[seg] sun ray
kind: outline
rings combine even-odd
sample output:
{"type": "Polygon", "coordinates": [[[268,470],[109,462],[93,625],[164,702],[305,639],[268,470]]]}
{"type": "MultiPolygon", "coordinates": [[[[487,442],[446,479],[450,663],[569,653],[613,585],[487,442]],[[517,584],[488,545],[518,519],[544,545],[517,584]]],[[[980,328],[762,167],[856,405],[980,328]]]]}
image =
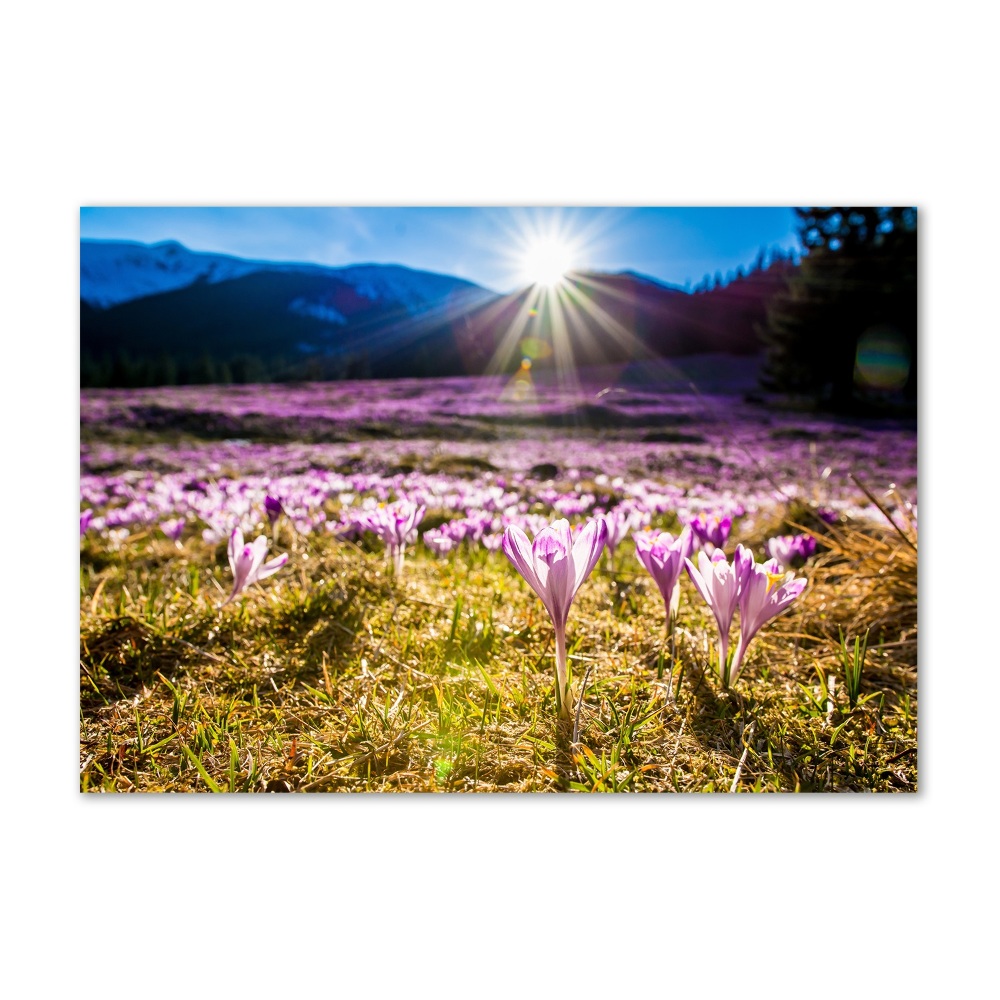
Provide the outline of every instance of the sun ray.
{"type": "Polygon", "coordinates": [[[630,326],[617,320],[587,294],[589,287],[616,297],[625,297],[610,281],[607,287],[584,269],[597,252],[592,240],[598,231],[605,231],[620,212],[604,211],[590,218],[586,226],[580,226],[569,210],[512,210],[503,224],[511,239],[506,255],[513,276],[521,288],[479,315],[480,324],[495,331],[492,338],[495,346],[486,369],[488,374],[513,373],[517,379],[532,378],[549,366],[560,389],[569,390],[580,388],[579,366],[651,359],[654,355],[630,326]]]}
{"type": "Polygon", "coordinates": [[[567,295],[578,305],[627,352],[629,356],[637,360],[655,357],[653,352],[630,330],[611,316],[608,312],[584,295],[578,287],[567,283],[566,289],[567,295]]]}
{"type": "Polygon", "coordinates": [[[566,316],[559,297],[561,287],[545,289],[554,362],[557,382],[561,389],[575,394],[580,385],[574,349],[566,321],[566,316]]]}
{"type": "Polygon", "coordinates": [[[525,330],[535,308],[543,292],[543,288],[535,287],[529,290],[514,319],[502,336],[486,369],[486,374],[499,374],[508,370],[508,366],[517,353],[525,330]]]}

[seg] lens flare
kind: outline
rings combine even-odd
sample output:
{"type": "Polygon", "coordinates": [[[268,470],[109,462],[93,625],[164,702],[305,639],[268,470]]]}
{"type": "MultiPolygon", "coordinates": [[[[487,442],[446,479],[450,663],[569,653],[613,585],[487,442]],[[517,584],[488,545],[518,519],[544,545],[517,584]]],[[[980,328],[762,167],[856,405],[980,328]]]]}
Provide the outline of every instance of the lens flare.
{"type": "Polygon", "coordinates": [[[552,352],[552,347],[548,342],[534,337],[524,337],[520,343],[520,348],[526,360],[541,360],[551,356],[552,352]]]}
{"type": "Polygon", "coordinates": [[[862,388],[889,391],[901,390],[909,378],[911,364],[910,349],[901,333],[892,326],[880,326],[869,329],[858,339],[854,377],[856,384],[862,388]]]}

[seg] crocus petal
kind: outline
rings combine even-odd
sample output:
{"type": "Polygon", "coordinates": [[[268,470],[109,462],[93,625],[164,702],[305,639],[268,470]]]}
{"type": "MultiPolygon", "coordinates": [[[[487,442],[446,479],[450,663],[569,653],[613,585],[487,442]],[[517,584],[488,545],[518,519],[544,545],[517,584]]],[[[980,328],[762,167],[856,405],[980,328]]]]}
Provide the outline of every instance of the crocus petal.
{"type": "Polygon", "coordinates": [[[236,563],[238,555],[244,547],[244,541],[241,527],[237,524],[230,536],[228,544],[228,555],[231,571],[235,577],[237,573],[236,563]]]}
{"type": "Polygon", "coordinates": [[[246,582],[249,586],[258,579],[258,574],[261,566],[266,556],[268,545],[267,537],[261,535],[246,547],[252,550],[252,559],[250,571],[246,582]]]}
{"type": "Polygon", "coordinates": [[[679,580],[674,586],[668,604],[668,616],[671,621],[676,619],[679,606],[680,594],[680,585],[679,580]]]}
{"type": "Polygon", "coordinates": [[[744,647],[746,646],[767,619],[766,612],[770,582],[768,574],[759,566],[755,566],[744,583],[740,598],[741,625],[740,629],[744,647]]]}
{"type": "Polygon", "coordinates": [[[608,537],[608,527],[606,521],[602,519],[597,519],[589,522],[573,543],[572,555],[575,568],[574,585],[570,601],[584,581],[590,574],[599,559],[608,537]]]}
{"type": "Polygon", "coordinates": [[[501,544],[504,553],[520,574],[539,597],[545,602],[544,589],[535,572],[531,544],[523,530],[515,525],[510,525],[504,531],[501,544]]]}
{"type": "Polygon", "coordinates": [[[261,565],[256,574],[255,581],[259,581],[271,575],[279,570],[288,561],[288,554],[285,553],[261,565]]]}
{"type": "Polygon", "coordinates": [[[543,590],[542,598],[557,629],[565,627],[569,607],[575,592],[575,576],[572,558],[572,539],[568,521],[560,519],[537,534],[532,545],[533,566],[543,590]]]}
{"type": "MultiPolygon", "coordinates": [[[[691,560],[690,558],[686,558],[685,563],[689,576],[703,599],[707,603],[711,606],[712,602],[712,597],[705,580],[700,571],[691,560]]],[[[705,554],[699,551],[699,556],[705,554]]]]}
{"type": "Polygon", "coordinates": [[[251,580],[254,558],[254,548],[250,545],[244,545],[242,549],[235,557],[233,570],[234,580],[233,590],[228,600],[233,600],[238,594],[242,592],[251,580]]]}
{"type": "Polygon", "coordinates": [[[742,587],[745,583],[755,564],[754,557],[752,551],[741,544],[736,547],[733,564],[738,584],[742,587]]]}

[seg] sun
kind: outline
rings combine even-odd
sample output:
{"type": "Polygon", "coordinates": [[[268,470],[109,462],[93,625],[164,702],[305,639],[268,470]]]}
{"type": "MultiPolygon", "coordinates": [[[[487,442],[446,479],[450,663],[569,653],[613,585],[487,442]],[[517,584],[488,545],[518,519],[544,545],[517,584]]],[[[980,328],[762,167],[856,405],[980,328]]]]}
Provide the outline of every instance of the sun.
{"type": "Polygon", "coordinates": [[[574,265],[575,248],[569,241],[555,235],[539,235],[531,238],[524,247],[520,255],[519,266],[519,278],[521,283],[552,288],[558,286],[574,265]]]}

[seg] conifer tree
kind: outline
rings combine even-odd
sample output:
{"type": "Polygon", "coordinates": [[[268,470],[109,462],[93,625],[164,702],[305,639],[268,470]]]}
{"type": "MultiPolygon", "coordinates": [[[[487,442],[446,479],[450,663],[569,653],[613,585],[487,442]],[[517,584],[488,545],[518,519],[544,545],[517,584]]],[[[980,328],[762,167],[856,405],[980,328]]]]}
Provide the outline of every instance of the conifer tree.
{"type": "Polygon", "coordinates": [[[909,208],[799,208],[799,231],[805,252],[798,270],[789,280],[787,290],[774,296],[769,306],[767,323],[760,332],[767,353],[761,380],[766,389],[803,393],[841,412],[855,408],[859,397],[857,370],[859,340],[874,330],[887,330],[899,345],[899,364],[909,365],[903,392],[910,401],[916,399],[916,210],[909,208]]]}

